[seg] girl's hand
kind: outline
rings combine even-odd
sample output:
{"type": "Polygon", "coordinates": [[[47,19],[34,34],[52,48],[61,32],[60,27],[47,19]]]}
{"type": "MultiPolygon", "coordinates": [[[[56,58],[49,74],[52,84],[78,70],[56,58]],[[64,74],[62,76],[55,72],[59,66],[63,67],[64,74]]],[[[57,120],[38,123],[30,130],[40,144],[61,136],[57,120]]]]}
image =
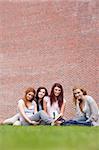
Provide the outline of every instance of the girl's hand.
{"type": "Polygon", "coordinates": [[[40,122],[32,121],[29,123],[32,125],[38,125],[39,123],[40,122]]]}

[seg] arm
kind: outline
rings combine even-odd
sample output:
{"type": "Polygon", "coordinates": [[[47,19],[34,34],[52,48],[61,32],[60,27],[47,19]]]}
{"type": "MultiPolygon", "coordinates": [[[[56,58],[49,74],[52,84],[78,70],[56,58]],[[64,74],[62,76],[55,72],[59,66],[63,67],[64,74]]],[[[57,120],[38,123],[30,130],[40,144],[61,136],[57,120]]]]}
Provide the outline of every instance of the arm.
{"type": "Polygon", "coordinates": [[[47,113],[47,103],[44,99],[43,101],[43,108],[46,113],[47,113]]]}
{"type": "Polygon", "coordinates": [[[37,105],[35,101],[34,106],[34,114],[37,113],[37,105]]]}
{"type": "Polygon", "coordinates": [[[91,113],[91,115],[87,121],[97,121],[98,117],[98,107],[94,99],[93,99],[91,96],[90,101],[88,101],[88,103],[91,113]]]}
{"type": "Polygon", "coordinates": [[[48,113],[48,109],[50,106],[50,100],[49,96],[45,96],[43,99],[43,108],[45,112],[49,115],[48,113]]]}
{"type": "Polygon", "coordinates": [[[65,108],[65,105],[66,101],[64,100],[60,111],[60,115],[59,113],[58,115],[55,119],[54,121],[56,121],[61,117],[63,117],[65,108]]]}
{"type": "Polygon", "coordinates": [[[20,101],[18,104],[18,109],[23,118],[29,123],[32,124],[32,122],[27,116],[24,111],[25,104],[24,101],[20,101]]]}
{"type": "Polygon", "coordinates": [[[62,105],[60,113],[61,117],[64,115],[65,108],[66,100],[64,100],[62,105]]]}

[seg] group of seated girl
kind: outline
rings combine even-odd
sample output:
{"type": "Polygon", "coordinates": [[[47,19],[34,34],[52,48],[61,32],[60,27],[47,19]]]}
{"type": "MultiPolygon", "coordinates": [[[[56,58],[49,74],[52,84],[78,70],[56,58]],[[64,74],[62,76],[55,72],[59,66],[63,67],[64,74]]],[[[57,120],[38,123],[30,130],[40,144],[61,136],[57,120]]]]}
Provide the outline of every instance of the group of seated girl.
{"type": "Polygon", "coordinates": [[[37,92],[35,92],[34,88],[28,88],[25,92],[25,96],[21,99],[18,102],[18,113],[12,117],[7,119],[3,121],[3,124],[22,125],[26,126],[29,125],[59,125],[63,126],[74,125],[95,126],[98,126],[99,124],[99,112],[98,107],[94,99],[90,96],[88,96],[86,91],[82,88],[77,87],[73,88],[73,98],[76,110],[76,116],[74,119],[70,120],[68,120],[64,119],[64,113],[66,102],[66,101],[64,98],[64,93],[62,85],[58,83],[55,83],[52,87],[50,95],[48,95],[48,92],[46,88],[44,87],[39,87],[37,90],[37,92]]]}

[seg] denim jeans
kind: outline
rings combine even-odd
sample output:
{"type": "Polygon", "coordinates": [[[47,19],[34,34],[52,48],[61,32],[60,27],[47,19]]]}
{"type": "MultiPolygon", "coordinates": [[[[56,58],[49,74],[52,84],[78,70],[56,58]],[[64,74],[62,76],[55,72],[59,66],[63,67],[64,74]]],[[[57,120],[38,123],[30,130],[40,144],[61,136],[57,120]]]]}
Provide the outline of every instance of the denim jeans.
{"type": "MultiPolygon", "coordinates": [[[[40,111],[35,114],[34,114],[30,117],[28,118],[32,121],[43,121],[45,124],[50,125],[52,123],[53,119],[48,116],[47,113],[46,113],[42,110],[40,111]]],[[[22,125],[26,126],[30,124],[23,118],[21,121],[21,125],[22,125]]]]}
{"type": "Polygon", "coordinates": [[[87,122],[86,123],[87,118],[83,116],[79,118],[74,120],[72,120],[74,119],[65,121],[60,125],[65,126],[75,125],[82,126],[92,126],[92,122],[91,121],[87,122]]]}

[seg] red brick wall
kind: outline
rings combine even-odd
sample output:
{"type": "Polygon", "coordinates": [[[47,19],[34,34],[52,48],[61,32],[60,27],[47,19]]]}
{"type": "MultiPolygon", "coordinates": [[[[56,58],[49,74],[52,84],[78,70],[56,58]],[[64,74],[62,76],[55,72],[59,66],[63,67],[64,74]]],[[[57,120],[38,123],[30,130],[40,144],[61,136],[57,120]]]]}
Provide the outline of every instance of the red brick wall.
{"type": "Polygon", "coordinates": [[[60,82],[64,88],[65,98],[67,101],[66,109],[65,113],[68,118],[73,116],[72,91],[72,87],[75,85],[81,85],[85,87],[88,91],[89,95],[92,95],[96,100],[99,105],[98,76],[99,78],[99,27],[99,0],[32,0],[13,0],[5,1],[1,0],[0,3],[0,99],[0,120],[10,116],[12,114],[16,113],[16,108],[18,99],[22,97],[25,89],[29,86],[34,86],[36,90],[37,87],[42,85],[48,88],[49,92],[54,82],[60,82]]]}

